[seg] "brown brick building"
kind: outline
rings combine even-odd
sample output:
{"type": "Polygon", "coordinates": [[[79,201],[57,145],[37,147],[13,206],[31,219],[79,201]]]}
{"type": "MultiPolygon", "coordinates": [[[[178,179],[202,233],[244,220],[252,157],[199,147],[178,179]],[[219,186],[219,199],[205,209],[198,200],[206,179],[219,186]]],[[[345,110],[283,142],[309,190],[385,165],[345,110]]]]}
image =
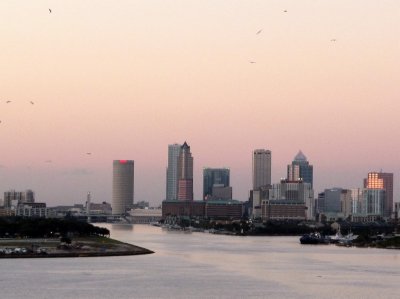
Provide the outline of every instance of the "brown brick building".
{"type": "Polygon", "coordinates": [[[301,220],[306,219],[306,207],[304,203],[299,201],[283,200],[263,200],[261,206],[261,216],[263,221],[275,219],[294,219],[301,220]]]}
{"type": "Polygon", "coordinates": [[[202,201],[181,200],[177,201],[162,201],[162,216],[164,219],[168,216],[189,217],[195,217],[216,219],[220,218],[241,219],[243,215],[244,211],[243,203],[235,200],[224,200],[202,201]]]}

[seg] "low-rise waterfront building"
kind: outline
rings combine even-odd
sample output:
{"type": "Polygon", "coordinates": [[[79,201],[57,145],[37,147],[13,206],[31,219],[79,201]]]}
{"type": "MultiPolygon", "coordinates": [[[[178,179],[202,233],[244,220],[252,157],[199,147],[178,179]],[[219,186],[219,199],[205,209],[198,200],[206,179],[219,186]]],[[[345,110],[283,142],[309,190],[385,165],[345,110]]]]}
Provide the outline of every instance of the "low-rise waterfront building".
{"type": "Polygon", "coordinates": [[[162,218],[162,210],[159,208],[153,208],[155,209],[149,208],[145,208],[147,209],[134,209],[130,211],[130,215],[132,216],[133,222],[135,224],[147,224],[160,221],[162,218]]]}
{"type": "Polygon", "coordinates": [[[83,204],[76,204],[72,206],[61,206],[49,207],[48,210],[48,217],[51,218],[62,218],[68,216],[78,217],[83,216],[81,217],[86,216],[86,214],[85,209],[83,204]]]}
{"type": "Polygon", "coordinates": [[[205,202],[203,201],[181,200],[177,201],[177,200],[166,200],[162,202],[162,216],[164,220],[168,216],[180,216],[197,217],[204,218],[204,212],[205,202]]]}
{"type": "Polygon", "coordinates": [[[270,220],[281,220],[285,219],[290,220],[306,220],[307,211],[306,213],[307,208],[304,202],[291,200],[282,199],[280,200],[262,200],[261,207],[261,217],[263,222],[270,220]]]}
{"type": "Polygon", "coordinates": [[[46,203],[20,203],[22,204],[18,204],[16,211],[16,216],[29,217],[42,217],[46,218],[47,216],[47,212],[46,203]]]}
{"type": "Polygon", "coordinates": [[[202,201],[180,200],[178,201],[163,201],[162,206],[162,215],[163,219],[169,216],[186,217],[190,217],[205,218],[209,219],[213,218],[242,219],[244,211],[244,206],[242,202],[235,200],[214,200],[202,201]]]}
{"type": "MultiPolygon", "coordinates": [[[[90,201],[89,206],[90,207],[86,207],[86,211],[89,211],[90,215],[108,215],[112,214],[112,209],[111,204],[106,202],[98,203],[91,203],[90,201]]],[[[88,204],[87,202],[86,204],[88,204]]]]}
{"type": "Polygon", "coordinates": [[[243,215],[244,211],[244,206],[242,202],[235,200],[211,200],[206,202],[205,207],[205,218],[210,219],[226,218],[233,219],[241,219],[243,215]]]}

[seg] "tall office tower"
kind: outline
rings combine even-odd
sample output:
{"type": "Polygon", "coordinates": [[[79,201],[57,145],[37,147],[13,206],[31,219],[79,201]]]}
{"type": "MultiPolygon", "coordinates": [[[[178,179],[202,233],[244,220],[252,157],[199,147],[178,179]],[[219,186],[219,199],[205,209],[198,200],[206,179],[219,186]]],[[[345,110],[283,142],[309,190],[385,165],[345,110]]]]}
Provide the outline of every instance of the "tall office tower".
{"type": "Polygon", "coordinates": [[[222,187],[220,188],[229,187],[230,185],[230,169],[228,168],[204,168],[203,171],[203,199],[204,199],[208,196],[212,196],[213,194],[213,187],[222,187]]]}
{"type": "Polygon", "coordinates": [[[252,171],[253,169],[253,190],[257,190],[264,186],[271,185],[271,151],[263,149],[257,149],[253,151],[252,171]]]}
{"type": "Polygon", "coordinates": [[[181,148],[179,156],[178,163],[178,200],[193,200],[193,158],[190,151],[190,147],[185,141],[181,148]]]}
{"type": "Polygon", "coordinates": [[[177,200],[178,198],[178,176],[179,162],[178,164],[179,157],[181,150],[182,145],[178,144],[171,144],[173,145],[168,145],[168,163],[166,179],[167,180],[166,185],[166,200],[177,200]]]}
{"type": "Polygon", "coordinates": [[[384,217],[391,217],[393,210],[393,173],[374,172],[370,172],[367,177],[364,181],[364,188],[375,189],[381,189],[385,190],[384,213],[383,212],[384,217]]]}
{"type": "Polygon", "coordinates": [[[292,164],[288,165],[287,170],[287,179],[291,181],[296,181],[301,179],[303,181],[307,183],[310,183],[312,187],[313,185],[313,166],[308,163],[306,156],[301,152],[303,151],[299,151],[299,153],[297,154],[292,162],[292,164]]]}
{"type": "Polygon", "coordinates": [[[131,209],[133,205],[134,197],[134,160],[113,160],[113,183],[112,206],[112,213],[118,215],[127,213],[131,209]]]}

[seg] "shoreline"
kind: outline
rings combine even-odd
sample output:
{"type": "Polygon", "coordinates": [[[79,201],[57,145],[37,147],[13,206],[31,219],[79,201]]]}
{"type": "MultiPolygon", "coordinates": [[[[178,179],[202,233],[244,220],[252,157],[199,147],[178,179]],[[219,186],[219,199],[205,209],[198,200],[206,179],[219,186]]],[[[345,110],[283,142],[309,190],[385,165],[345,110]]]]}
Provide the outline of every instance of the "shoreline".
{"type": "Polygon", "coordinates": [[[154,251],[141,247],[109,238],[95,237],[89,237],[85,238],[78,238],[70,244],[65,244],[53,239],[14,239],[0,240],[0,248],[2,251],[0,254],[0,259],[19,258],[67,258],[90,257],[119,256],[126,256],[150,254],[154,253],[154,251]]]}

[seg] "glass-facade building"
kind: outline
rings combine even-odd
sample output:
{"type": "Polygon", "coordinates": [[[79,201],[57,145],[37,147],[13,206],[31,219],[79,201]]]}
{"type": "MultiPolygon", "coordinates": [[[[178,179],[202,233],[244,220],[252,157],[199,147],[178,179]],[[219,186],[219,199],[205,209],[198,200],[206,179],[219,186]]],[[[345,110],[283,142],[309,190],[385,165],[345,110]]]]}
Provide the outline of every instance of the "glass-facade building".
{"type": "Polygon", "coordinates": [[[203,199],[204,199],[208,196],[212,196],[213,186],[228,187],[230,186],[230,169],[228,168],[204,168],[203,171],[203,199]]]}
{"type": "Polygon", "coordinates": [[[383,216],[387,217],[391,217],[393,212],[393,173],[375,172],[370,172],[367,177],[364,181],[364,188],[385,190],[385,195],[383,216]]]}
{"type": "Polygon", "coordinates": [[[295,181],[302,180],[303,182],[310,183],[313,188],[313,166],[309,164],[309,163],[306,157],[302,152],[303,151],[299,151],[299,153],[297,154],[292,162],[292,164],[288,165],[287,170],[287,179],[291,181],[295,181]]]}

